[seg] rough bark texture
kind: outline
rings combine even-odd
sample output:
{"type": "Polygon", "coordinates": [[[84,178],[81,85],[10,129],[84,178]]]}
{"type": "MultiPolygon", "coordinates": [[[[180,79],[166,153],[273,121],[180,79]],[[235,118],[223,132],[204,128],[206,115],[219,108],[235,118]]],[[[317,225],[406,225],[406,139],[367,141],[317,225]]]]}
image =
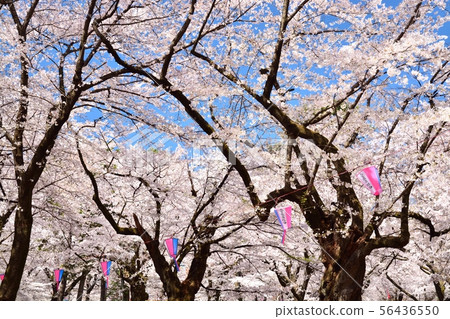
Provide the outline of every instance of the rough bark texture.
{"type": "Polygon", "coordinates": [[[365,274],[365,257],[363,249],[354,243],[349,243],[345,244],[346,241],[341,242],[341,246],[334,241],[321,244],[326,253],[323,253],[323,263],[325,267],[325,271],[322,278],[319,294],[320,300],[345,300],[349,301],[356,300],[361,300],[363,282],[365,274]]]}
{"type": "MultiPolygon", "coordinates": [[[[135,247],[135,254],[131,260],[127,261],[125,265],[121,271],[121,280],[122,292],[125,288],[125,280],[129,287],[129,291],[127,288],[127,293],[126,297],[128,301],[131,295],[131,301],[143,301],[148,300],[149,296],[146,292],[146,278],[141,272],[142,267],[144,262],[141,261],[140,257],[140,246],[135,247]]],[[[121,297],[125,297],[125,293],[124,295],[121,297]]]]}
{"type": "Polygon", "coordinates": [[[19,203],[17,207],[15,219],[15,233],[11,251],[11,256],[6,270],[4,279],[1,284],[0,293],[0,300],[9,301],[15,300],[18,292],[29,249],[33,221],[31,201],[32,202],[31,192],[20,188],[19,203]]]}
{"type": "Polygon", "coordinates": [[[144,301],[148,300],[149,296],[147,292],[146,291],[146,287],[145,282],[140,278],[136,278],[138,279],[133,280],[130,285],[130,290],[131,300],[134,301],[144,301]]]}

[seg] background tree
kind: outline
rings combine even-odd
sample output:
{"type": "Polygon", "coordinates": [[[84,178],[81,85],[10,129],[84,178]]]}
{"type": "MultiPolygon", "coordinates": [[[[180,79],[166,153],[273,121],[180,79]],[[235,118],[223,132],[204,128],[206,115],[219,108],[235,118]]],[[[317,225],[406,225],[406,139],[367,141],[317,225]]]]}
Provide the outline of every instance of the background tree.
{"type": "Polygon", "coordinates": [[[31,232],[33,223],[33,197],[35,188],[47,164],[47,160],[64,125],[69,119],[82,94],[95,94],[93,88],[116,76],[127,73],[123,70],[113,70],[101,62],[100,43],[92,33],[91,23],[94,16],[100,21],[108,17],[114,9],[114,3],[104,6],[97,0],[78,2],[68,7],[64,1],[51,2],[35,0],[33,1],[2,1],[0,12],[2,24],[1,40],[3,48],[8,50],[8,54],[2,54],[2,87],[2,107],[0,123],[1,131],[3,172],[2,170],[3,195],[6,201],[6,210],[1,214],[0,232],[14,211],[14,237],[5,277],[0,286],[0,300],[14,300],[18,291],[29,249],[31,232]]]}
{"type": "Polygon", "coordinates": [[[141,237],[153,263],[154,269],[161,281],[164,290],[169,300],[193,300],[201,285],[213,247],[237,233],[243,226],[251,222],[254,217],[246,218],[242,215],[232,216],[230,222],[228,216],[232,211],[236,197],[229,187],[228,178],[233,168],[226,168],[226,162],[205,164],[192,171],[187,161],[182,159],[182,154],[170,153],[164,150],[144,149],[137,145],[130,150],[120,150],[114,141],[106,141],[106,161],[97,162],[93,159],[87,160],[78,143],[80,162],[93,187],[93,199],[98,209],[113,228],[117,234],[141,237]],[[169,263],[164,256],[164,239],[178,237],[180,246],[177,259],[179,264],[188,267],[187,271],[176,272],[173,261],[169,263]],[[145,220],[150,220],[151,231],[147,231],[143,226],[145,220]],[[100,182],[110,189],[104,197],[100,182]],[[227,203],[227,210],[217,206],[218,202],[227,203]],[[96,168],[87,167],[87,162],[94,163],[96,168]],[[117,207],[122,207],[121,212],[115,211],[117,207]],[[99,178],[99,170],[104,172],[99,178]]]}

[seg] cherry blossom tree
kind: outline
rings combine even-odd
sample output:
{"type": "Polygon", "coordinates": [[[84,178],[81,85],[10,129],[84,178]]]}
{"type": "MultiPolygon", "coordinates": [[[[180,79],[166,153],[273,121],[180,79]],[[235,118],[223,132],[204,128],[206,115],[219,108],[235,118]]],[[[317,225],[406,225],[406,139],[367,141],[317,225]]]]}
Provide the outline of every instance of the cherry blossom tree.
{"type": "MultiPolygon", "coordinates": [[[[193,300],[201,287],[213,247],[233,236],[252,221],[255,217],[245,217],[240,214],[230,217],[236,209],[237,197],[230,188],[228,180],[233,168],[228,166],[226,161],[205,164],[194,170],[189,166],[189,160],[182,160],[183,153],[170,153],[166,150],[144,149],[139,145],[123,149],[112,140],[105,140],[106,147],[105,160],[98,162],[92,159],[87,160],[88,153],[81,150],[80,142],[76,143],[81,164],[93,188],[93,202],[117,234],[140,237],[145,245],[168,300],[193,300]],[[164,255],[164,239],[179,237],[179,251],[176,262],[189,269],[177,271],[173,261],[168,263],[164,255]],[[146,230],[144,224],[150,224],[151,230],[146,230]],[[121,207],[121,213],[117,212],[117,207],[121,207]],[[226,207],[217,206],[217,202],[226,207]]],[[[85,137],[86,142],[91,141],[85,137]]]]}
{"type": "Polygon", "coordinates": [[[448,174],[448,102],[449,52],[441,28],[449,19],[442,0],[391,1],[239,0],[136,2],[132,0],[94,0],[69,3],[62,1],[16,1],[0,0],[0,47],[11,54],[1,54],[0,181],[0,242],[5,253],[6,276],[0,287],[0,300],[15,300],[30,247],[32,226],[39,230],[31,249],[33,258],[45,258],[33,249],[51,236],[44,227],[56,220],[62,225],[49,245],[49,253],[66,247],[70,233],[73,254],[61,261],[74,265],[74,274],[83,274],[83,261],[74,257],[86,248],[85,260],[93,263],[102,246],[123,265],[136,258],[137,241],[147,249],[148,269],[128,267],[136,274],[136,289],[153,297],[153,291],[143,291],[142,281],[147,277],[147,286],[162,288],[168,299],[274,299],[367,300],[392,298],[445,300],[448,283],[448,194],[442,190],[448,174]],[[293,206],[293,226],[283,249],[274,244],[278,228],[272,209],[284,205],[293,206]],[[189,267],[177,274],[164,256],[162,239],[174,236],[181,237],[180,263],[189,267]],[[383,192],[375,197],[359,183],[355,174],[371,164],[379,171],[383,192]],[[120,250],[107,246],[105,236],[111,241],[126,242],[120,250]],[[91,250],[94,239],[100,247],[91,250]]]}
{"type": "Polygon", "coordinates": [[[114,70],[103,63],[99,50],[101,42],[93,35],[91,22],[95,16],[99,21],[109,17],[114,8],[114,4],[103,6],[100,1],[83,1],[69,5],[64,1],[11,1],[5,0],[0,3],[2,29],[1,34],[2,51],[1,58],[2,96],[0,125],[1,129],[3,210],[0,221],[0,232],[14,213],[14,232],[8,264],[0,289],[0,300],[14,300],[17,294],[28,254],[33,223],[33,198],[35,189],[47,164],[47,157],[51,152],[59,134],[77,106],[82,95],[96,93],[92,90],[112,78],[127,73],[124,69],[114,70]]]}
{"type": "Polygon", "coordinates": [[[322,250],[324,270],[320,291],[320,300],[361,300],[366,264],[366,258],[380,248],[403,249],[410,241],[410,219],[422,222],[432,238],[449,233],[449,228],[436,227],[417,204],[416,186],[431,172],[442,176],[448,162],[439,155],[449,147],[441,139],[448,129],[447,110],[448,49],[437,32],[444,22],[442,1],[403,1],[394,8],[379,1],[352,2],[345,0],[326,2],[285,0],[269,2],[243,1],[211,2],[191,1],[176,8],[166,4],[155,10],[154,5],[142,7],[142,30],[133,15],[134,28],[109,33],[99,21],[94,21],[94,30],[116,62],[153,86],[148,95],[163,94],[175,102],[214,142],[239,175],[257,215],[263,221],[267,220],[270,209],[286,199],[295,203],[304,216],[322,250]],[[370,198],[354,183],[353,172],[370,163],[376,165],[386,188],[382,195],[370,198]],[[251,155],[258,152],[258,160],[264,160],[264,145],[254,143],[270,136],[287,142],[259,166],[251,155]],[[251,171],[256,166],[265,172],[266,182],[260,182],[251,171]],[[177,10],[176,20],[169,14],[170,24],[162,23],[170,10],[177,10]],[[382,232],[386,225],[394,225],[395,232],[382,232]],[[161,25],[165,28],[161,38],[161,25]]]}

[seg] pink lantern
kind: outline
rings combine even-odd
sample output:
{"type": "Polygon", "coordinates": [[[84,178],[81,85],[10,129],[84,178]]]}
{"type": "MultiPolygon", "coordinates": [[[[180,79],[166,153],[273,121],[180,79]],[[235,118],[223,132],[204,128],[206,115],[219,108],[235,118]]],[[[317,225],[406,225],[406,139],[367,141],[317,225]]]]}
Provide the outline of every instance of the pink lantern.
{"type": "Polygon", "coordinates": [[[274,211],[283,230],[282,243],[284,244],[285,241],[285,237],[288,229],[291,228],[291,214],[292,208],[293,207],[289,206],[288,207],[280,208],[274,208],[274,211]]]}
{"type": "Polygon", "coordinates": [[[109,284],[109,277],[111,265],[111,261],[105,261],[101,262],[102,271],[104,276],[105,276],[106,280],[106,288],[108,288],[109,284]]]}
{"type": "Polygon", "coordinates": [[[179,272],[179,266],[176,259],[177,252],[178,240],[177,238],[169,238],[171,239],[166,239],[165,242],[167,249],[171,258],[174,260],[177,271],[179,272]]]}
{"type": "Polygon", "coordinates": [[[382,191],[379,174],[375,166],[371,166],[366,168],[365,168],[356,175],[357,177],[367,189],[369,189],[373,195],[379,195],[382,191]]]}
{"type": "Polygon", "coordinates": [[[64,271],[63,269],[56,269],[54,270],[54,274],[56,285],[56,290],[58,291],[59,289],[59,285],[62,279],[62,278],[64,271]]]}
{"type": "Polygon", "coordinates": [[[0,274],[0,280],[3,280],[5,275],[4,274],[0,274]]]}

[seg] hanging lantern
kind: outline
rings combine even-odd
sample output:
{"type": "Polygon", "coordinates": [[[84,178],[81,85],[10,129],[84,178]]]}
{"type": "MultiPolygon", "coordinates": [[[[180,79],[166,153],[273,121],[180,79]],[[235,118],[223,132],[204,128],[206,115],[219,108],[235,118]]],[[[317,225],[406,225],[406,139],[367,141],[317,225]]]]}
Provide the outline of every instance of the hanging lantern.
{"type": "Polygon", "coordinates": [[[273,209],[283,230],[282,241],[283,245],[285,241],[285,237],[288,229],[291,228],[291,214],[292,208],[293,207],[289,206],[288,207],[280,208],[275,208],[273,209]]]}
{"type": "Polygon", "coordinates": [[[177,271],[179,272],[179,266],[176,259],[177,252],[178,240],[177,238],[169,238],[171,239],[166,239],[165,242],[167,249],[171,258],[174,260],[177,271]]]}
{"type": "Polygon", "coordinates": [[[106,279],[106,288],[108,288],[109,284],[109,277],[111,265],[112,262],[110,261],[104,261],[100,263],[102,264],[101,265],[103,274],[106,279]]]}
{"type": "Polygon", "coordinates": [[[381,194],[382,190],[379,176],[378,171],[375,166],[371,166],[366,168],[365,168],[356,175],[357,177],[367,189],[369,189],[373,195],[377,195],[381,194]]]}
{"type": "Polygon", "coordinates": [[[59,285],[62,279],[62,278],[64,271],[63,269],[55,269],[54,272],[54,276],[56,284],[56,291],[60,290],[59,289],[59,285]]]}

